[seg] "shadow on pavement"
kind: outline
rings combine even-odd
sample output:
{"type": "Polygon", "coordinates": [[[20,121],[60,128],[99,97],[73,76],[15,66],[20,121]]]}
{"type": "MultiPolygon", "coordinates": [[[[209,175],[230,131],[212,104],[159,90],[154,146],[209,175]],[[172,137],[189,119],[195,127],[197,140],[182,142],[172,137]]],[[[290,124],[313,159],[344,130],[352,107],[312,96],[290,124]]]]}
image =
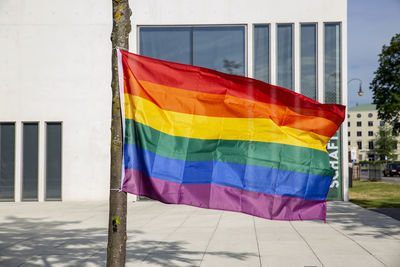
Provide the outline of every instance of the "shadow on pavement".
{"type": "Polygon", "coordinates": [[[342,226],[344,230],[352,231],[352,235],[361,236],[372,236],[375,238],[386,238],[389,236],[399,239],[400,233],[399,221],[387,217],[374,211],[361,208],[355,204],[335,201],[335,205],[328,205],[328,214],[327,219],[328,223],[338,224],[342,226]]]}
{"type": "MultiPolygon", "coordinates": [[[[24,218],[9,215],[0,226],[0,266],[53,266],[105,266],[107,239],[107,228],[82,228],[81,221],[51,221],[46,218],[24,218]]],[[[189,250],[185,248],[186,241],[163,241],[140,239],[145,237],[143,231],[128,231],[127,264],[143,262],[161,266],[174,266],[181,264],[188,266],[198,266],[203,256],[204,251],[189,250]],[[137,241],[128,241],[139,238],[137,241]]],[[[216,255],[245,261],[249,256],[256,256],[250,253],[236,253],[225,251],[207,252],[208,255],[216,255]]]]}

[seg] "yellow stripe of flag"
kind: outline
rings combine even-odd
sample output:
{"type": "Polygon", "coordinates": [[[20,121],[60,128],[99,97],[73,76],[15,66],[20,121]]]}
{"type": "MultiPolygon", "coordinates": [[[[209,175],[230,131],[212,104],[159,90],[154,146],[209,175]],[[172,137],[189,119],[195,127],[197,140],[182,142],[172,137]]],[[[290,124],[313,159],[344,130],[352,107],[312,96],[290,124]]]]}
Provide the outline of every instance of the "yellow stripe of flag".
{"type": "Polygon", "coordinates": [[[326,145],[329,140],[328,137],[316,134],[312,132],[300,130],[288,127],[276,125],[272,120],[263,118],[232,118],[195,115],[163,110],[153,103],[141,97],[125,94],[125,119],[133,119],[138,122],[170,135],[192,138],[207,139],[243,140],[276,143],[305,147],[326,151],[326,145]]]}

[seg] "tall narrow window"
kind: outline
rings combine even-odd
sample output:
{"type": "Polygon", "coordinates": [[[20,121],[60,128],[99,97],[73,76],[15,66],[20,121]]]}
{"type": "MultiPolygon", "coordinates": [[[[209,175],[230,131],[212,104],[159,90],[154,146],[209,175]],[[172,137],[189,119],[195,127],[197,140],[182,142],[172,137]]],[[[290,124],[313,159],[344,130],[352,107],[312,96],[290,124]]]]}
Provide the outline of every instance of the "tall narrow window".
{"type": "Polygon", "coordinates": [[[324,65],[325,71],[324,75],[325,95],[325,103],[340,103],[341,74],[340,45],[340,23],[326,23],[324,31],[324,65]]]}
{"type": "Polygon", "coordinates": [[[293,32],[291,24],[282,24],[277,26],[277,85],[288,89],[292,90],[293,86],[293,32]]]}
{"type": "Polygon", "coordinates": [[[270,46],[269,25],[255,25],[254,28],[254,78],[265,82],[269,82],[270,72],[270,46]]]}
{"type": "Polygon", "coordinates": [[[317,81],[317,77],[316,73],[317,67],[317,47],[316,28],[316,24],[302,24],[301,27],[301,93],[306,96],[315,100],[316,99],[317,81]]]}
{"type": "Polygon", "coordinates": [[[22,187],[22,200],[33,201],[38,199],[38,123],[23,123],[23,153],[22,174],[23,178],[22,187]]]}
{"type": "Polygon", "coordinates": [[[15,168],[15,127],[14,123],[0,123],[0,201],[14,201],[14,190],[15,168]]]}
{"type": "Polygon", "coordinates": [[[46,128],[46,200],[61,200],[61,186],[62,154],[62,127],[61,123],[47,123],[46,128]]]}

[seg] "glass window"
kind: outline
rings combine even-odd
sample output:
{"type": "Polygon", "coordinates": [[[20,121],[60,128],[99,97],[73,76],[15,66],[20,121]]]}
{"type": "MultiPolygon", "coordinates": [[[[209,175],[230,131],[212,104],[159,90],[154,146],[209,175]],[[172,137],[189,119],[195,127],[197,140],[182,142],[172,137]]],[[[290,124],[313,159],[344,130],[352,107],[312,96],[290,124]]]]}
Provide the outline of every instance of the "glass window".
{"type": "Polygon", "coordinates": [[[324,65],[325,73],[324,77],[325,91],[325,103],[340,103],[341,76],[340,43],[340,24],[336,23],[326,23],[324,31],[324,65]]]}
{"type": "Polygon", "coordinates": [[[146,56],[181,63],[194,65],[213,69],[215,70],[238,75],[245,75],[245,30],[244,26],[216,26],[214,27],[144,27],[140,28],[140,54],[146,56]]]}
{"type": "Polygon", "coordinates": [[[23,179],[22,186],[22,200],[38,200],[38,123],[23,123],[23,152],[22,175],[23,179]]]}
{"type": "Polygon", "coordinates": [[[236,27],[238,26],[231,27],[225,26],[227,27],[193,27],[193,65],[209,68],[226,73],[240,75],[245,75],[245,65],[244,50],[245,46],[244,31],[244,27],[236,27]]]}
{"type": "Polygon", "coordinates": [[[373,136],[373,131],[368,131],[368,136],[373,136]]]}
{"type": "Polygon", "coordinates": [[[357,136],[362,136],[362,132],[361,131],[357,131],[357,136]]]}
{"type": "Polygon", "coordinates": [[[254,78],[265,82],[269,82],[270,72],[270,48],[269,25],[255,25],[254,28],[254,78]]]}
{"type": "Polygon", "coordinates": [[[293,86],[293,32],[291,24],[282,24],[277,26],[277,85],[288,89],[292,90],[293,86]]]}
{"type": "Polygon", "coordinates": [[[363,149],[362,148],[362,142],[361,141],[357,141],[357,145],[359,150],[363,149]]]}
{"type": "Polygon", "coordinates": [[[349,130],[348,135],[349,138],[351,135],[349,130]]]}
{"type": "Polygon", "coordinates": [[[373,126],[373,121],[368,121],[368,126],[373,126]]]}
{"type": "Polygon", "coordinates": [[[317,40],[316,31],[317,27],[316,24],[301,24],[301,62],[300,60],[301,67],[301,93],[306,96],[315,100],[316,96],[317,84],[316,86],[317,78],[316,72],[317,68],[317,40]]]}
{"type": "Polygon", "coordinates": [[[357,115],[357,118],[361,118],[361,114],[359,112],[357,115]]]}
{"type": "Polygon", "coordinates": [[[362,126],[362,122],[361,121],[357,121],[357,127],[361,127],[362,126]]]}
{"type": "Polygon", "coordinates": [[[370,113],[368,115],[369,118],[373,117],[373,115],[374,114],[370,113]]]}
{"type": "Polygon", "coordinates": [[[348,122],[348,126],[349,128],[351,124],[349,123],[351,122],[348,122]]]}
{"type": "Polygon", "coordinates": [[[374,142],[373,141],[369,141],[369,149],[374,149],[374,142]]]}
{"type": "Polygon", "coordinates": [[[0,201],[3,200],[13,201],[14,199],[15,168],[15,123],[0,123],[0,201]]]}
{"type": "Polygon", "coordinates": [[[385,124],[385,122],[384,121],[380,121],[380,126],[384,126],[385,124]]]}
{"type": "Polygon", "coordinates": [[[349,140],[348,143],[349,147],[351,144],[351,142],[349,140]]]}
{"type": "Polygon", "coordinates": [[[61,159],[62,147],[62,143],[61,139],[62,129],[61,123],[47,123],[46,128],[46,200],[61,200],[61,168],[62,164],[61,159]]]}
{"type": "Polygon", "coordinates": [[[350,118],[350,114],[348,114],[347,117],[350,118]]]}
{"type": "Polygon", "coordinates": [[[140,30],[140,54],[146,56],[163,60],[171,61],[186,64],[193,64],[191,52],[192,46],[192,30],[188,27],[142,27],[140,30]]]}

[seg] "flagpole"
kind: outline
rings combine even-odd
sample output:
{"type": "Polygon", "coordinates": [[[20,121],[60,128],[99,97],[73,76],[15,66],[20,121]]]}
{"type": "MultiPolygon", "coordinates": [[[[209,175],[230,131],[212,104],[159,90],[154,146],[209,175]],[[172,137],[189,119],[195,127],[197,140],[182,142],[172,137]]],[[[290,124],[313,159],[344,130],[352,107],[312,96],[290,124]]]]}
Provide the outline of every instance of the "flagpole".
{"type": "Polygon", "coordinates": [[[116,267],[125,266],[126,256],[126,242],[127,238],[126,231],[127,200],[127,196],[125,192],[115,189],[120,189],[121,183],[121,173],[123,153],[123,138],[121,114],[121,106],[119,88],[118,61],[117,56],[117,47],[128,49],[129,45],[129,34],[131,30],[131,24],[130,17],[132,13],[129,4],[129,0],[112,0],[113,12],[113,27],[111,35],[112,48],[112,80],[111,84],[112,94],[112,110],[111,133],[111,141],[110,184],[109,213],[108,245],[107,248],[107,266],[112,267],[116,267]]]}

